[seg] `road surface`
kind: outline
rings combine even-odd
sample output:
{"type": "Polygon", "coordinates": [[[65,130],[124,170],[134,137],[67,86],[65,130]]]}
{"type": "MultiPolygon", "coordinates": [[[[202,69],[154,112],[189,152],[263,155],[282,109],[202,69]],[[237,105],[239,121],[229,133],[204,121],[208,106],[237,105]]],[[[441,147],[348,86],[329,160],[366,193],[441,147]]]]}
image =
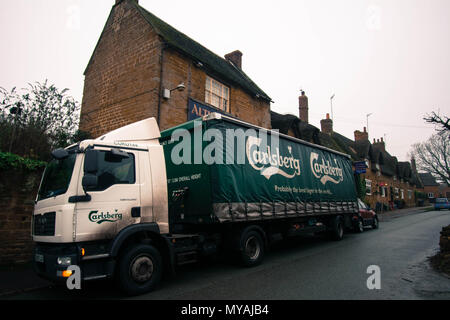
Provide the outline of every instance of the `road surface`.
{"type": "MultiPolygon", "coordinates": [[[[279,242],[273,245],[263,264],[254,268],[241,268],[228,261],[221,260],[198,263],[180,268],[176,277],[164,279],[158,289],[151,293],[132,298],[135,299],[175,299],[180,300],[203,299],[207,300],[218,299],[248,300],[252,299],[279,300],[316,299],[450,299],[450,278],[436,272],[430,268],[428,258],[436,253],[438,249],[440,229],[450,224],[450,211],[428,211],[404,216],[380,222],[380,228],[376,230],[367,229],[363,234],[347,233],[342,241],[334,242],[322,237],[311,237],[279,242]],[[378,266],[380,272],[379,283],[382,288],[369,290],[367,286],[367,279],[374,274],[367,273],[369,266],[378,266]]],[[[53,287],[7,297],[7,299],[128,299],[117,292],[111,282],[83,283],[82,290],[69,291],[64,287],[53,287]]]]}

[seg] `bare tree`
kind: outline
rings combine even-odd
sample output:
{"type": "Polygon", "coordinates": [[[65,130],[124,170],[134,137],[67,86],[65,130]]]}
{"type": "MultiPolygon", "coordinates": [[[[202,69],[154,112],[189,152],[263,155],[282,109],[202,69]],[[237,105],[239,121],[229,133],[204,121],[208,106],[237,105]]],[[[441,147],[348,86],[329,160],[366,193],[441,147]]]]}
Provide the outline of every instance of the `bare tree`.
{"type": "Polygon", "coordinates": [[[423,118],[426,122],[430,123],[434,123],[439,125],[443,127],[442,128],[437,130],[441,132],[446,131],[450,131],[450,118],[445,116],[442,117],[437,114],[434,112],[433,111],[431,115],[427,115],[427,117],[423,118]]]}
{"type": "Polygon", "coordinates": [[[416,159],[417,169],[430,173],[438,180],[445,183],[450,184],[450,132],[449,130],[433,135],[428,141],[421,143],[417,143],[413,145],[410,155],[416,159]]]}

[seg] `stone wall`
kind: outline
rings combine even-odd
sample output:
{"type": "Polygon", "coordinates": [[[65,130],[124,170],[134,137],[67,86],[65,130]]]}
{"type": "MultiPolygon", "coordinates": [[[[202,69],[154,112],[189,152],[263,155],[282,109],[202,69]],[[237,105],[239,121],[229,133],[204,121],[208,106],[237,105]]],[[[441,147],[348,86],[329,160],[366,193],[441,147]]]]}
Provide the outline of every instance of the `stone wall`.
{"type": "Polygon", "coordinates": [[[440,249],[439,253],[432,257],[431,260],[432,265],[438,270],[444,272],[450,276],[450,225],[442,228],[442,230],[440,233],[440,239],[439,243],[440,249]]]}
{"type": "Polygon", "coordinates": [[[106,24],[104,31],[86,70],[81,112],[80,129],[91,133],[94,138],[125,125],[156,115],[159,96],[161,43],[159,37],[133,6],[125,2],[115,7],[106,24]]]}
{"type": "Polygon", "coordinates": [[[0,265],[9,265],[30,262],[33,245],[31,235],[31,220],[34,202],[41,177],[42,171],[31,172],[12,170],[0,172],[0,265]]]}

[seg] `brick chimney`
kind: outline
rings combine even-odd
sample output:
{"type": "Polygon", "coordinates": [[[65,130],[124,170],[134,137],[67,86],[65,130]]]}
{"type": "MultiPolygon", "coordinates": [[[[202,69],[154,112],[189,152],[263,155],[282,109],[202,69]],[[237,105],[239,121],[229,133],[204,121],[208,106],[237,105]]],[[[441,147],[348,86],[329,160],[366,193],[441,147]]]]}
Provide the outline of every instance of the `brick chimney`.
{"type": "Polygon", "coordinates": [[[330,134],[333,132],[333,122],[330,118],[330,116],[328,112],[326,115],[326,119],[321,120],[321,129],[323,133],[330,134]]]}
{"type": "Polygon", "coordinates": [[[237,50],[235,51],[234,51],[225,55],[225,58],[227,61],[231,61],[234,65],[240,69],[242,69],[242,52],[238,50],[237,50]]]}
{"type": "Polygon", "coordinates": [[[299,116],[300,120],[306,123],[308,123],[309,119],[308,118],[308,97],[306,96],[304,91],[302,89],[301,94],[299,97],[299,116]]]}
{"type": "Polygon", "coordinates": [[[385,143],[382,137],[380,141],[380,139],[377,139],[376,142],[374,138],[373,143],[373,145],[376,146],[380,146],[383,151],[385,151],[385,143]]]}
{"type": "Polygon", "coordinates": [[[364,141],[369,140],[368,137],[368,133],[366,127],[364,127],[363,132],[359,131],[360,130],[355,130],[354,132],[355,142],[358,141],[364,141]]]}

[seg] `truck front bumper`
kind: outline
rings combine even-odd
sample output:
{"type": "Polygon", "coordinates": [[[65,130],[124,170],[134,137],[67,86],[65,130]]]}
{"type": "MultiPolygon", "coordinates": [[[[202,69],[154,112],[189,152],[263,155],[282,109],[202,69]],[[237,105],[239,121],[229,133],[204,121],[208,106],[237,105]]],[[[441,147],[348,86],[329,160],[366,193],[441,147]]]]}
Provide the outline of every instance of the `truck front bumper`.
{"type": "Polygon", "coordinates": [[[114,270],[114,260],[110,259],[108,255],[104,255],[97,259],[84,259],[82,252],[83,244],[79,243],[63,244],[56,244],[36,243],[33,253],[33,267],[35,272],[41,277],[54,282],[65,282],[70,274],[64,274],[63,272],[69,267],[68,263],[61,264],[58,260],[63,260],[70,261],[70,265],[74,265],[79,267],[81,272],[81,280],[87,280],[111,277],[114,270]]]}
{"type": "Polygon", "coordinates": [[[49,244],[37,243],[33,251],[33,268],[38,275],[48,280],[59,282],[65,281],[66,279],[63,275],[63,271],[67,270],[69,264],[58,264],[58,258],[70,259],[70,265],[79,265],[81,255],[77,246],[73,244],[57,244],[59,245],[49,244]]]}

